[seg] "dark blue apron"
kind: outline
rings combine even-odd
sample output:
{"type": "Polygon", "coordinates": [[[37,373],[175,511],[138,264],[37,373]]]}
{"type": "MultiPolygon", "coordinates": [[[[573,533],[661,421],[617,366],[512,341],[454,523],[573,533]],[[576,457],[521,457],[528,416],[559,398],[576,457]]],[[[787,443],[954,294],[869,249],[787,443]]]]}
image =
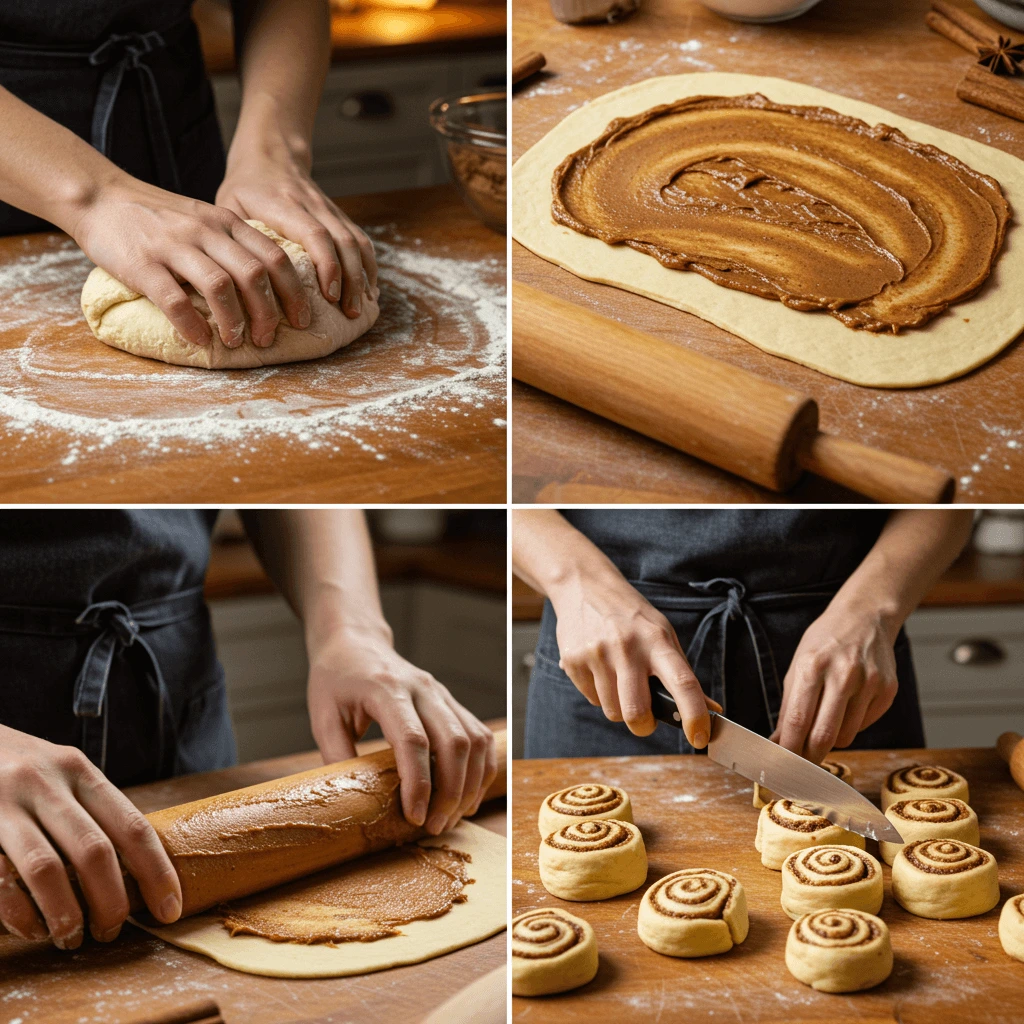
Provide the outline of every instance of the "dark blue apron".
{"type": "Polygon", "coordinates": [[[216,512],[199,510],[0,511],[0,661],[5,669],[0,694],[0,723],[55,743],[79,747],[116,785],[125,786],[181,774],[230,766],[237,760],[222,671],[216,657],[209,616],[202,594],[216,512]]]}
{"type": "MultiPolygon", "coordinates": [[[[877,540],[888,514],[884,511],[740,510],[566,510],[562,513],[612,560],[635,588],[668,618],[705,692],[719,702],[729,718],[765,736],[775,728],[782,695],[782,680],[802,636],[877,540]]],[[[650,737],[637,737],[586,701],[559,666],[555,613],[546,601],[527,705],[525,754],[528,758],[681,753],[693,753],[681,731],[660,722],[650,737]]],[[[902,630],[895,646],[899,691],[892,707],[877,722],[859,734],[853,746],[863,748],[924,746],[924,738],[909,642],[902,630]]]]}
{"type": "MultiPolygon", "coordinates": [[[[191,1],[154,3],[150,0],[5,0],[0,6],[0,83],[21,100],[86,140],[132,176],[182,195],[212,203],[224,173],[224,152],[197,31],[189,15],[191,1]]],[[[46,230],[52,225],[0,201],[0,235],[46,230]]]]}

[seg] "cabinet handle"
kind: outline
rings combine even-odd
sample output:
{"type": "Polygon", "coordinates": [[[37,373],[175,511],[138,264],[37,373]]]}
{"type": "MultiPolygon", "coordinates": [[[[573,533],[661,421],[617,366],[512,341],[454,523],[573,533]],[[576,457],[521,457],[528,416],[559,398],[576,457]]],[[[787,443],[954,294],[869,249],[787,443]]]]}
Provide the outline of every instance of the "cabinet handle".
{"type": "Polygon", "coordinates": [[[524,668],[531,671],[535,667],[536,661],[535,652],[530,652],[523,655],[521,663],[524,668]]]}
{"type": "Polygon", "coordinates": [[[1006,659],[1005,650],[993,640],[975,638],[961,641],[952,648],[949,657],[956,664],[963,666],[980,666],[996,664],[1006,659]]]}
{"type": "Polygon", "coordinates": [[[394,99],[384,91],[364,91],[351,94],[341,101],[340,112],[343,117],[350,120],[381,119],[393,117],[395,113],[395,106],[394,99]]]}

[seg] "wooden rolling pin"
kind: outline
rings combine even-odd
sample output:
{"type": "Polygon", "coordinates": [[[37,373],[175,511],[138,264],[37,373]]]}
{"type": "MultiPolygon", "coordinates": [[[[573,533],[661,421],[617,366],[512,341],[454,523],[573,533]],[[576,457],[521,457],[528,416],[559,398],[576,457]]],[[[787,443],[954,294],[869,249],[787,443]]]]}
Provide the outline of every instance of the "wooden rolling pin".
{"type": "Polygon", "coordinates": [[[540,71],[546,65],[546,59],[543,54],[535,51],[524,52],[513,56],[511,67],[511,84],[515,85],[540,71]]]}
{"type": "Polygon", "coordinates": [[[996,746],[998,753],[1009,766],[1011,774],[1019,788],[1024,789],[1024,737],[1015,732],[1006,732],[999,736],[996,746]]]}
{"type": "MultiPolygon", "coordinates": [[[[182,918],[225,902],[282,884],[364,855],[418,839],[428,833],[409,824],[402,815],[395,755],[390,748],[363,756],[146,814],[178,873],[182,892],[182,918]]],[[[506,793],[507,732],[494,733],[499,770],[484,799],[491,799],[506,793]]],[[[133,877],[124,876],[132,914],[145,913],[146,907],[133,877]]],[[[76,878],[71,883],[85,908],[76,878]]],[[[14,881],[25,888],[15,873],[14,881]]]]}
{"type": "Polygon", "coordinates": [[[883,503],[933,503],[950,501],[956,485],[949,473],[912,459],[878,450],[818,431],[818,407],[813,399],[729,365],[596,314],[522,283],[513,285],[513,377],[772,490],[786,492],[806,469],[883,503]]]}

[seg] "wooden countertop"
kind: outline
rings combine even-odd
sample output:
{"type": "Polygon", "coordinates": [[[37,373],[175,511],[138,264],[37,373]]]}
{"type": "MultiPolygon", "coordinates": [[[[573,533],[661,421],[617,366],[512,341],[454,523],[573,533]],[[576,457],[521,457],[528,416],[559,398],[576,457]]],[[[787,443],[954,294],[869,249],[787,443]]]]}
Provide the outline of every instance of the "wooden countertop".
{"type": "MultiPolygon", "coordinates": [[[[553,20],[547,0],[515,0],[512,50],[539,50],[548,58],[545,71],[526,82],[513,98],[513,159],[518,157],[569,113],[590,99],[653,76],[701,71],[738,71],[792,79],[863,100],[1024,157],[1024,124],[958,100],[953,90],[972,58],[923,24],[929,0],[824,0],[803,17],[773,25],[745,25],[714,15],[694,0],[645,0],[639,12],[614,25],[566,26],[553,20]]],[[[1005,502],[1024,499],[1024,348],[1019,339],[994,360],[969,375],[943,385],[899,391],[862,388],[767,354],[705,321],[643,297],[576,278],[513,243],[513,278],[817,398],[823,430],[944,467],[958,479],[958,501],[1005,502]]],[[[851,493],[809,474],[787,495],[777,495],[519,383],[513,382],[512,498],[517,502],[825,502],[850,500],[851,493]]],[[[954,1],[980,15],[968,0],[954,1]]]]}
{"type": "MultiPolygon", "coordinates": [[[[1024,557],[982,554],[972,548],[964,552],[922,599],[920,607],[945,607],[971,605],[1024,604],[1024,557]]],[[[512,580],[512,617],[514,621],[540,620],[545,599],[514,574],[512,580]]]]}
{"type": "MultiPolygon", "coordinates": [[[[430,10],[394,9],[362,5],[349,12],[334,12],[331,19],[332,61],[348,63],[362,59],[416,56],[438,53],[448,54],[505,49],[506,13],[505,3],[488,1],[465,2],[443,0],[430,10]]],[[[232,24],[229,6],[210,0],[198,0],[193,9],[193,16],[199,30],[207,70],[211,73],[231,72],[235,67],[232,24]]]]}
{"type": "MultiPolygon", "coordinates": [[[[1024,890],[1024,848],[1020,842],[1024,795],[1013,783],[1007,767],[992,749],[842,751],[842,760],[852,767],[856,787],[876,801],[884,775],[907,763],[939,763],[966,775],[981,828],[981,845],[998,859],[1001,905],[983,916],[963,920],[933,921],[912,916],[894,902],[889,888],[890,868],[883,864],[886,894],[881,914],[891,932],[895,963],[891,977],[876,989],[849,995],[821,994],[792,978],[784,964],[784,948],[791,921],[780,908],[781,875],[762,866],[753,845],[758,813],[751,805],[752,784],[701,756],[592,758],[513,761],[513,915],[541,906],[559,906],[588,920],[595,928],[600,958],[598,977],[581,989],[552,998],[513,998],[513,1020],[542,1024],[591,1024],[595,1020],[689,1020],[845,1022],[932,1024],[937,1021],[1007,1022],[1020,1019],[1020,997],[1024,987],[1024,965],[1004,954],[995,931],[1003,900],[1024,890]],[[557,788],[592,780],[623,787],[630,793],[636,822],[643,833],[650,863],[647,884],[682,867],[709,867],[735,874],[746,888],[750,919],[749,938],[726,954],[693,960],[664,957],[643,946],[636,934],[636,909],[645,888],[603,902],[565,903],[544,891],[537,872],[538,831],[535,817],[542,798],[557,788]]],[[[868,850],[877,856],[877,844],[868,840],[868,850]]]]}
{"type": "Polygon", "coordinates": [[[252,504],[340,502],[504,502],[506,494],[506,379],[503,371],[476,373],[493,358],[486,354],[489,336],[470,298],[454,296],[436,273],[452,274],[462,265],[499,298],[504,287],[505,239],[475,220],[452,185],[343,198],[339,204],[375,238],[382,270],[382,319],[362,340],[328,358],[258,370],[216,371],[169,366],[109,348],[94,339],[78,308],[78,295],[91,265],[65,235],[41,234],[0,239],[0,449],[0,501],[38,503],[169,503],[252,504]],[[270,414],[288,428],[259,430],[247,424],[270,414]]]}
{"type": "MultiPolygon", "coordinates": [[[[45,1021],[49,1024],[77,1024],[82,1021],[121,1024],[147,1021],[152,1015],[208,998],[216,1000],[227,1024],[279,1024],[299,1021],[322,1024],[341,1021],[363,1024],[385,1019],[415,1022],[468,983],[506,962],[506,933],[426,962],[349,978],[292,980],[257,976],[231,970],[204,956],[173,947],[129,924],[115,942],[105,946],[90,940],[72,954],[0,935],[0,1005],[4,1020],[45,1021]]],[[[303,771],[323,763],[316,752],[308,752],[126,789],[127,796],[144,812],[303,771]]],[[[504,800],[491,801],[471,820],[502,835],[507,834],[504,800]]],[[[359,745],[361,754],[385,745],[381,740],[359,745]]],[[[505,727],[501,720],[488,723],[494,728],[505,727]]]]}
{"type": "MultiPolygon", "coordinates": [[[[432,582],[504,595],[506,591],[506,562],[504,546],[477,539],[461,539],[428,544],[374,544],[374,550],[378,579],[381,583],[424,579],[432,582]]],[[[276,589],[264,570],[250,544],[244,541],[220,542],[213,546],[204,588],[206,599],[212,600],[271,593],[276,589]]]]}

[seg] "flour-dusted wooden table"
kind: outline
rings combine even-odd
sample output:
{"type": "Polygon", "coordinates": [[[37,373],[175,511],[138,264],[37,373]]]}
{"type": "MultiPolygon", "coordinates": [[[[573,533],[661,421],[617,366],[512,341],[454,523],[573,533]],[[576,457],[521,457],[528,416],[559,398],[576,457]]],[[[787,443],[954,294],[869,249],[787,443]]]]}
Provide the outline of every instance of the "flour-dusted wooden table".
{"type": "MultiPolygon", "coordinates": [[[[889,866],[883,865],[886,895],[881,914],[891,931],[896,966],[890,978],[875,990],[847,995],[821,994],[793,979],[784,965],[784,949],[791,921],[780,908],[781,875],[762,866],[753,845],[758,813],[751,805],[752,784],[701,756],[527,760],[513,761],[513,914],[542,906],[560,906],[592,922],[601,956],[598,975],[588,986],[553,998],[513,998],[513,1020],[535,1024],[591,1024],[596,1019],[644,1024],[655,1021],[800,1021],[838,1024],[846,1021],[933,1024],[938,1021],[1007,1024],[1024,1019],[1024,964],[1003,953],[996,932],[999,908],[979,917],[957,921],[931,921],[912,916],[892,901],[889,866]],[[537,812],[543,797],[556,789],[592,780],[626,788],[649,855],[648,883],[682,867],[710,867],[736,874],[746,889],[750,919],[749,938],[725,955],[691,960],[664,957],[643,946],[636,934],[637,906],[644,889],[600,903],[566,903],[546,893],[539,881],[537,812]]],[[[840,751],[836,757],[852,766],[856,788],[876,802],[884,775],[906,763],[939,763],[965,774],[981,825],[981,845],[998,859],[1001,901],[1024,890],[1024,793],[1014,785],[1005,763],[991,749],[840,751]]],[[[868,850],[877,856],[877,844],[868,840],[868,850]]]]}
{"type": "MultiPolygon", "coordinates": [[[[217,1002],[227,1024],[374,1024],[382,1020],[415,1023],[459,989],[506,962],[506,932],[426,962],[366,975],[343,978],[288,980],[235,972],[201,955],[176,948],[128,924],[117,940],[106,946],[88,939],[74,954],[0,935],[0,1023],[8,1024],[126,1024],[143,1021],[208,998],[217,1002]]],[[[254,762],[225,770],[187,776],[128,789],[127,794],[144,813],[302,771],[320,765],[319,754],[308,753],[254,762]]],[[[506,814],[503,799],[487,802],[473,821],[502,835],[506,834],[506,814]]],[[[384,745],[379,741],[359,745],[363,754],[384,745]]],[[[487,723],[501,729],[505,722],[487,723]]]]}
{"type": "MultiPolygon", "coordinates": [[[[653,76],[704,71],[734,71],[792,79],[862,100],[1024,157],[1024,124],[957,100],[953,90],[972,58],[923,24],[929,0],[824,0],[801,18],[773,25],[745,25],[714,15],[694,0],[643,0],[640,12],[614,25],[566,26],[552,18],[547,0],[516,0],[513,9],[513,49],[543,51],[547,68],[516,91],[512,102],[513,158],[517,158],[572,111],[592,98],[653,76]]],[[[1024,351],[1019,339],[993,361],[964,378],[935,387],[898,391],[862,388],[769,355],[702,320],[640,296],[575,278],[513,242],[512,277],[606,316],[728,362],[818,399],[824,431],[938,465],[955,474],[959,501],[1020,501],[1024,496],[1024,351]]],[[[519,383],[513,382],[512,492],[514,501],[684,501],[707,502],[847,500],[851,493],[809,476],[787,495],[777,495],[519,383]]],[[[968,0],[955,2],[980,14],[968,0]]]]}
{"type": "Polygon", "coordinates": [[[506,493],[505,239],[480,224],[463,205],[453,185],[343,199],[340,204],[376,241],[382,281],[381,320],[362,340],[326,359],[256,370],[214,371],[170,366],[110,349],[93,338],[77,302],[91,264],[65,235],[40,234],[0,240],[0,502],[186,502],[233,503],[318,502],[504,502],[506,493]]]}

